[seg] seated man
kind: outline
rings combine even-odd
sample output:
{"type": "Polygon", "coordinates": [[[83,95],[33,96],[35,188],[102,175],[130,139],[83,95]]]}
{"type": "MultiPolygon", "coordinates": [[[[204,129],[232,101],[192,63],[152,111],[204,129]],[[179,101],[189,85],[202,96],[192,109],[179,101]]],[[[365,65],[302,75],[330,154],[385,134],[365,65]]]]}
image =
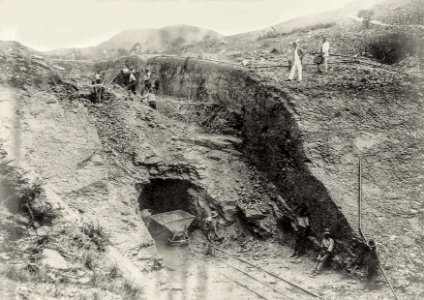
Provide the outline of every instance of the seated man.
{"type": "Polygon", "coordinates": [[[317,258],[317,263],[315,268],[311,275],[314,276],[319,274],[327,261],[330,257],[334,248],[334,241],[331,237],[331,234],[328,228],[325,230],[321,244],[321,249],[319,254],[317,258]]]}

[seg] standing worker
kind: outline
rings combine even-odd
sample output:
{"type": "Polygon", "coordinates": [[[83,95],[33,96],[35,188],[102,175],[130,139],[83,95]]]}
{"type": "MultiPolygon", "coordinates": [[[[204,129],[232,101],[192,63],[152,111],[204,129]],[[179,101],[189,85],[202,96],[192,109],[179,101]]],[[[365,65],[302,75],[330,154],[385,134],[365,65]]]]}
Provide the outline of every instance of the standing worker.
{"type": "Polygon", "coordinates": [[[297,211],[296,221],[294,225],[296,231],[296,240],[294,252],[291,257],[297,256],[299,257],[303,256],[306,252],[306,246],[310,228],[308,213],[308,207],[304,204],[300,204],[296,211],[297,211]]]}
{"type": "Polygon", "coordinates": [[[297,42],[293,42],[292,45],[293,48],[292,52],[291,69],[288,80],[292,81],[294,78],[294,76],[297,69],[298,75],[298,82],[302,81],[302,60],[305,53],[304,52],[298,45],[297,42]]]}
{"type": "Polygon", "coordinates": [[[132,94],[136,94],[137,80],[136,75],[135,77],[135,72],[133,68],[132,67],[129,74],[129,78],[128,89],[134,93],[132,94]]]}
{"type": "Polygon", "coordinates": [[[144,90],[146,91],[150,91],[152,87],[151,80],[151,75],[150,71],[146,68],[144,71],[143,79],[144,83],[144,90]]]}
{"type": "Polygon", "coordinates": [[[123,83],[125,86],[128,85],[129,79],[129,72],[130,72],[126,64],[124,64],[123,68],[121,72],[122,72],[123,83]]]}
{"type": "Polygon", "coordinates": [[[366,259],[366,281],[367,279],[366,285],[366,289],[371,290],[376,289],[376,281],[378,273],[379,263],[378,254],[377,256],[376,248],[376,244],[374,240],[369,240],[368,245],[368,251],[366,259]]]}
{"type": "Polygon", "coordinates": [[[100,84],[102,80],[102,77],[100,73],[98,72],[100,71],[96,71],[95,75],[93,76],[95,77],[94,80],[96,84],[100,84]]]}
{"type": "Polygon", "coordinates": [[[331,237],[331,234],[328,228],[326,228],[324,233],[323,236],[320,247],[321,247],[320,252],[317,258],[317,263],[315,268],[311,275],[314,276],[319,274],[328,260],[330,258],[334,248],[334,241],[331,237]]]}
{"type": "Polygon", "coordinates": [[[102,81],[98,82],[95,80],[92,81],[92,86],[91,99],[92,103],[99,103],[101,102],[103,98],[104,90],[105,90],[103,84],[100,82],[102,81]]]}
{"type": "Polygon", "coordinates": [[[318,63],[318,60],[316,60],[317,64],[318,73],[322,73],[320,66],[322,63],[324,66],[324,72],[327,73],[328,71],[328,60],[330,55],[329,52],[330,45],[325,36],[322,41],[321,49],[320,53],[318,57],[320,61],[320,63],[318,63]]]}

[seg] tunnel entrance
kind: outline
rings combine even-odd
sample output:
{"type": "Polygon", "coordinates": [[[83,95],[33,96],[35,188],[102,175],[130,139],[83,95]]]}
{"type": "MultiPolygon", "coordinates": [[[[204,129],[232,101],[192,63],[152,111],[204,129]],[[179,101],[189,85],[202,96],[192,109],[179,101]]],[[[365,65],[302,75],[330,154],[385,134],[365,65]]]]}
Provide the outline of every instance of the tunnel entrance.
{"type": "Polygon", "coordinates": [[[187,180],[170,178],[152,178],[150,182],[139,187],[140,193],[138,200],[140,211],[147,209],[149,209],[152,214],[157,214],[177,210],[183,210],[195,216],[199,221],[204,213],[204,212],[209,210],[209,205],[212,203],[212,199],[205,190],[187,180]]]}
{"type": "Polygon", "coordinates": [[[191,213],[195,212],[193,201],[190,190],[193,190],[194,185],[185,180],[175,179],[166,179],[158,178],[156,179],[152,179],[149,184],[143,186],[140,193],[138,200],[140,206],[140,210],[149,209],[155,214],[176,210],[180,209],[191,213]]]}

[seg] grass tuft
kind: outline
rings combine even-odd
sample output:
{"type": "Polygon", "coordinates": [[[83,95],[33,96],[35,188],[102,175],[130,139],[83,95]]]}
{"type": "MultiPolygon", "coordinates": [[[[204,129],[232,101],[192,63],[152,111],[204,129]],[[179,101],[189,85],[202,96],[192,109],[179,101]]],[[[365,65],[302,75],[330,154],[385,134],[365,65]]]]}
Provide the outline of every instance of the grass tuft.
{"type": "Polygon", "coordinates": [[[90,238],[92,242],[96,245],[99,251],[105,251],[105,247],[108,241],[108,237],[106,233],[99,223],[95,224],[92,222],[88,222],[90,223],[84,223],[81,228],[81,230],[84,234],[90,238]]]}
{"type": "Polygon", "coordinates": [[[121,287],[121,291],[120,291],[123,298],[124,299],[129,300],[138,299],[139,297],[142,293],[142,289],[134,284],[134,282],[128,280],[124,280],[121,287]]]}

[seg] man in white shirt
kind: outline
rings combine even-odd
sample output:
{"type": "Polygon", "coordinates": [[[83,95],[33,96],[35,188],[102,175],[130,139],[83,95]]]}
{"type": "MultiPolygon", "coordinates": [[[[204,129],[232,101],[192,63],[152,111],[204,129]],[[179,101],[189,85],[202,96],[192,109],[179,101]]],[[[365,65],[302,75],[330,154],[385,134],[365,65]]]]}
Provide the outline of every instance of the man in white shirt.
{"type": "Polygon", "coordinates": [[[299,48],[297,43],[293,41],[292,46],[293,46],[292,59],[291,61],[292,63],[291,69],[288,80],[293,80],[296,71],[297,69],[298,75],[298,81],[302,81],[302,63],[301,59],[302,59],[304,53],[302,49],[299,48]]]}
{"type": "Polygon", "coordinates": [[[321,244],[321,250],[317,258],[317,263],[315,268],[313,272],[312,271],[312,276],[318,275],[331,255],[333,251],[334,247],[334,241],[331,237],[331,234],[328,228],[325,230],[321,244]]]}
{"type": "MultiPolygon", "coordinates": [[[[322,63],[324,66],[324,70],[326,74],[328,70],[328,60],[330,55],[329,52],[330,45],[326,38],[324,36],[323,41],[321,48],[320,54],[322,57],[322,63]]],[[[317,64],[318,68],[318,72],[321,73],[320,64],[317,64]]]]}
{"type": "Polygon", "coordinates": [[[95,74],[95,82],[98,84],[102,83],[101,82],[102,77],[101,76],[99,72],[97,71],[95,74]]]}

